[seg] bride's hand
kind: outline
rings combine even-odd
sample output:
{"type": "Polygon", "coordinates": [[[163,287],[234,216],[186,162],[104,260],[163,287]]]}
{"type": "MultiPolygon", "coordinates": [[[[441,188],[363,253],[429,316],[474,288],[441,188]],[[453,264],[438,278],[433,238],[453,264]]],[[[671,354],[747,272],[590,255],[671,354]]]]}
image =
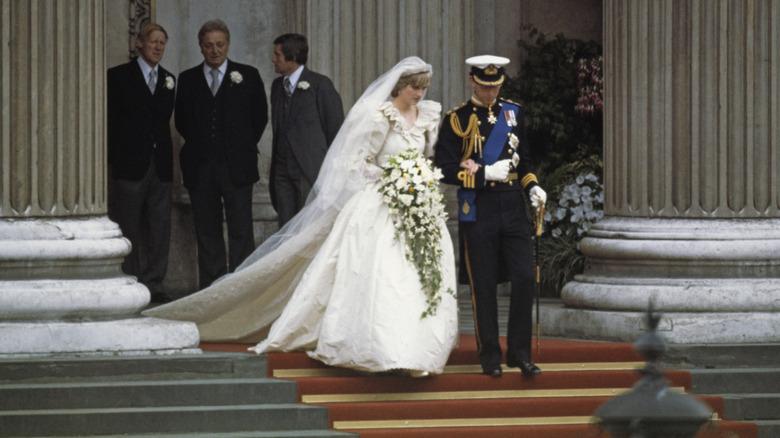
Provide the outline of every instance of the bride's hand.
{"type": "Polygon", "coordinates": [[[468,171],[468,175],[473,175],[478,171],[481,166],[482,165],[477,164],[473,159],[469,159],[460,163],[460,167],[465,169],[468,171]]]}
{"type": "Polygon", "coordinates": [[[363,176],[366,180],[370,181],[374,181],[379,180],[383,173],[384,173],[383,169],[373,164],[367,163],[366,164],[363,170],[363,176]]]}

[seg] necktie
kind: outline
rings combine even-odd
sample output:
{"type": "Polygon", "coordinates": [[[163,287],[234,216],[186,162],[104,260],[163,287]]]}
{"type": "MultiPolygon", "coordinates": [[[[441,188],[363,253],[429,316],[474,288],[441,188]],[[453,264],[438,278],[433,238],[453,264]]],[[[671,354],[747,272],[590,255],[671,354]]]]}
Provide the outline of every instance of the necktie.
{"type": "Polygon", "coordinates": [[[217,69],[212,69],[211,72],[212,78],[211,89],[212,95],[216,96],[219,86],[219,70],[217,69]]]}
{"type": "Polygon", "coordinates": [[[291,83],[288,77],[285,77],[283,82],[284,86],[284,91],[286,95],[286,96],[291,97],[292,92],[291,91],[291,83]]]}
{"type": "Polygon", "coordinates": [[[151,70],[149,75],[149,79],[147,84],[149,88],[151,93],[154,94],[155,89],[156,85],[156,72],[155,70],[151,70]]]}

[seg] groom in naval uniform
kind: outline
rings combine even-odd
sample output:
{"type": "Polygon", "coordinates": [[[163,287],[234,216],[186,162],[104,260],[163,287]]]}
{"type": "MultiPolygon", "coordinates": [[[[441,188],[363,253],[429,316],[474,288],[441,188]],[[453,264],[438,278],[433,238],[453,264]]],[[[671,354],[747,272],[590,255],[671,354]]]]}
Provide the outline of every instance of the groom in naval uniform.
{"type": "Polygon", "coordinates": [[[442,169],[445,183],[458,186],[461,281],[471,284],[479,357],[484,374],[497,378],[502,375],[497,308],[497,283],[509,280],[511,284],[510,306],[507,333],[506,366],[519,368],[526,377],[542,373],[531,361],[532,313],[534,284],[532,242],[532,233],[525,207],[523,191],[527,193],[534,207],[544,203],[546,196],[534,175],[525,133],[524,115],[521,106],[497,97],[505,78],[504,67],[510,61],[506,58],[486,55],[469,58],[466,62],[471,68],[468,79],[473,91],[471,99],[448,112],[443,121],[435,151],[435,165],[442,169]]]}
{"type": "Polygon", "coordinates": [[[198,246],[199,287],[206,287],[219,277],[234,270],[254,249],[254,239],[252,213],[252,185],[259,180],[257,146],[268,120],[266,96],[263,82],[256,68],[226,59],[231,38],[227,25],[219,19],[205,22],[197,35],[204,62],[180,74],[174,117],[176,127],[185,141],[180,153],[180,163],[184,185],[189,191],[198,246]],[[227,263],[223,231],[223,209],[227,228],[229,253],[227,263]]]}
{"type": "Polygon", "coordinates": [[[152,302],[166,302],[171,300],[164,292],[162,283],[167,270],[170,236],[171,190],[173,159],[170,120],[174,107],[175,85],[174,76],[160,65],[168,38],[165,30],[159,24],[149,23],[141,29],[137,41],[139,56],[124,64],[109,69],[107,73],[107,136],[108,162],[113,182],[113,196],[110,215],[131,243],[131,251],[122,264],[123,272],[134,276],[150,290],[152,302]],[[145,219],[147,240],[141,245],[141,229],[145,219]],[[142,245],[147,263],[142,267],[139,250],[142,245]]]}
{"type": "Polygon", "coordinates": [[[272,61],[276,72],[282,75],[274,80],[271,87],[271,97],[273,140],[269,187],[272,204],[278,215],[279,228],[285,224],[301,210],[316,179],[328,148],[337,134],[344,117],[341,98],[329,78],[306,68],[308,46],[306,37],[298,34],[285,34],[275,38],[272,61]]]}

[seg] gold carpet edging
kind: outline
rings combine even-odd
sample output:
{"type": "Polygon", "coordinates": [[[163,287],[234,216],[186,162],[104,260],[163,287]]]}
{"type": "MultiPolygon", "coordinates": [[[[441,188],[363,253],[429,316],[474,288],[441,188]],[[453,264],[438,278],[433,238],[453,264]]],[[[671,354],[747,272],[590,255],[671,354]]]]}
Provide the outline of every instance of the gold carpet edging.
{"type": "Polygon", "coordinates": [[[342,421],[334,422],[333,426],[336,430],[381,429],[426,428],[476,427],[523,426],[548,425],[571,425],[590,424],[595,421],[591,416],[572,416],[570,417],[537,417],[515,418],[484,418],[450,419],[392,420],[360,421],[342,421]]]}
{"type": "MultiPolygon", "coordinates": [[[[333,423],[333,429],[338,430],[392,429],[417,428],[441,428],[464,427],[491,427],[514,426],[534,426],[551,425],[555,426],[566,425],[598,424],[598,418],[589,416],[561,416],[559,417],[529,417],[507,418],[479,418],[457,419],[432,419],[398,420],[350,421],[337,421],[333,423]]],[[[720,421],[717,414],[713,412],[710,421],[715,422],[720,421]]]]}
{"type": "MultiPolygon", "coordinates": [[[[402,401],[466,400],[489,399],[526,398],[560,398],[583,397],[612,397],[631,390],[631,388],[586,388],[584,389],[551,389],[529,390],[504,390],[482,391],[448,391],[426,392],[392,393],[384,393],[328,394],[306,395],[302,396],[302,402],[309,404],[342,403],[375,402],[402,401]]],[[[671,389],[678,392],[684,392],[684,388],[676,387],[671,389]]]]}
{"type": "MultiPolygon", "coordinates": [[[[561,363],[537,364],[543,372],[593,371],[635,370],[640,369],[644,366],[645,362],[593,362],[591,363],[561,363]]],[[[272,377],[281,378],[337,377],[361,377],[375,375],[370,373],[363,373],[352,370],[340,368],[304,368],[300,369],[275,369],[272,377]]],[[[452,365],[445,367],[442,374],[479,374],[483,371],[480,365],[452,365]]],[[[510,368],[505,365],[501,365],[504,373],[520,373],[521,371],[517,368],[510,368]]]]}

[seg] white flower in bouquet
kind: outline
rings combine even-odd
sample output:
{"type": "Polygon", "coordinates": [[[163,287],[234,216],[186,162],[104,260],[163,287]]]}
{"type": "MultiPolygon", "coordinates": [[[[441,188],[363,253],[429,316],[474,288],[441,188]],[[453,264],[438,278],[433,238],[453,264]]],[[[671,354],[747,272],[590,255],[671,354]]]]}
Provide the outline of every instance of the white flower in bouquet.
{"type": "MultiPolygon", "coordinates": [[[[390,158],[386,164],[382,166],[383,173],[379,190],[393,217],[396,230],[396,238],[404,243],[406,258],[417,267],[420,282],[426,295],[428,307],[422,314],[422,318],[434,314],[441,299],[442,277],[439,265],[442,254],[440,244],[441,232],[438,227],[445,222],[447,217],[444,207],[444,198],[438,184],[443,174],[439,169],[434,169],[431,162],[411,149],[390,158]]],[[[453,290],[449,289],[445,292],[455,295],[453,290]]]]}

